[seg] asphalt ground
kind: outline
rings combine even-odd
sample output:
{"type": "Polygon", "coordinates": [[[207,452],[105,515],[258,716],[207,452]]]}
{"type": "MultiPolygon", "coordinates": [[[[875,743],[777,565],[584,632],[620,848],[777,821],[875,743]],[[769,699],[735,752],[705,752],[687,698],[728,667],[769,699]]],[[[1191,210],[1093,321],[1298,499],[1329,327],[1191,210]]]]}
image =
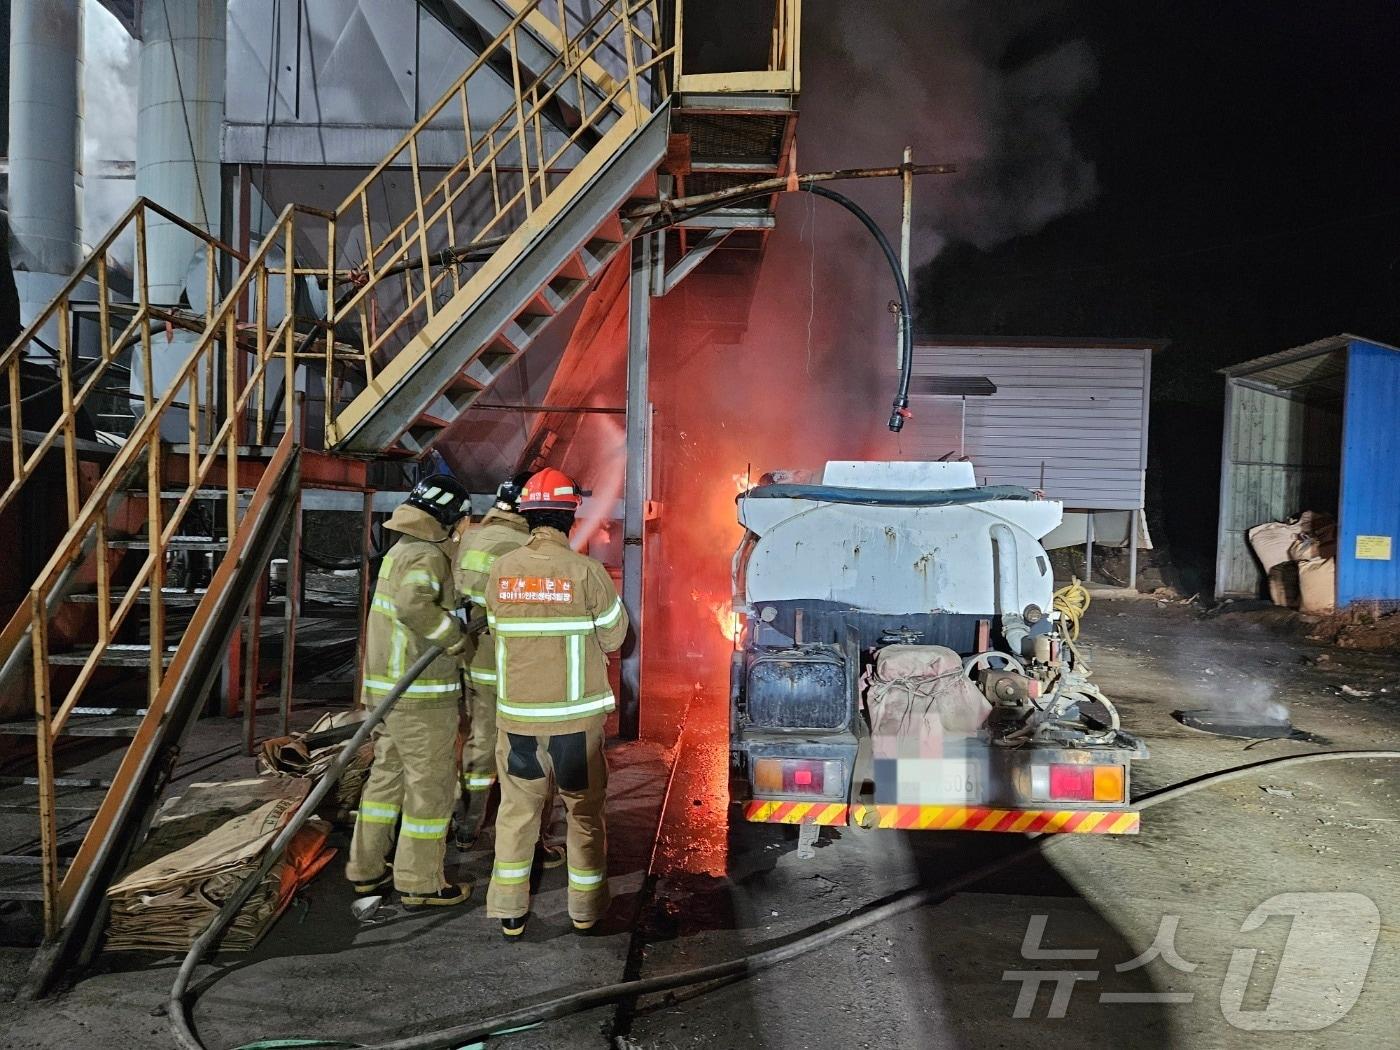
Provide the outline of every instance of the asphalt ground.
{"type": "MultiPolygon", "coordinates": [[[[995,1047],[1021,1045],[1391,1047],[1400,985],[1397,773],[1392,763],[1350,762],[1268,771],[1147,811],[1138,836],[1077,835],[938,905],[913,910],[747,979],[610,1006],[490,1041],[500,1047],[775,1047],[995,1047]]],[[[912,887],[935,885],[1022,846],[1019,834],[826,830],[812,859],[796,856],[796,829],[731,820],[727,797],[724,697],[675,668],[649,683],[652,721],[681,729],[677,744],[617,744],[610,751],[610,868],[616,900],[601,934],[583,939],[569,931],[560,872],[543,873],[523,943],[505,943],[482,913],[480,890],[467,906],[426,915],[392,913],[383,925],[358,928],[349,917],[350,895],[336,860],[252,953],[217,957],[199,972],[195,1021],[210,1048],[288,1037],[376,1041],[468,1020],[597,984],[691,968],[784,943],[912,887]]],[[[1135,768],[1135,793],[1264,757],[1332,748],[1396,747],[1400,742],[1400,671],[1393,658],[1323,648],[1244,616],[1203,618],[1190,608],[1139,601],[1099,601],[1086,620],[1084,645],[1098,682],[1153,753],[1135,768]],[[1282,703],[1306,737],[1255,743],[1206,735],[1179,725],[1170,714],[1186,707],[1282,703]]],[[[174,974],[175,958],[105,956],[67,992],[41,1003],[0,1005],[0,1048],[169,1046],[159,1010],[174,974]]],[[[473,853],[453,856],[454,872],[483,879],[490,866],[489,838],[473,853]]],[[[0,980],[13,987],[26,958],[21,948],[0,948],[0,980]]],[[[247,759],[224,758],[199,774],[208,779],[248,775],[247,759]]],[[[199,729],[215,755],[220,720],[199,729]]]]}

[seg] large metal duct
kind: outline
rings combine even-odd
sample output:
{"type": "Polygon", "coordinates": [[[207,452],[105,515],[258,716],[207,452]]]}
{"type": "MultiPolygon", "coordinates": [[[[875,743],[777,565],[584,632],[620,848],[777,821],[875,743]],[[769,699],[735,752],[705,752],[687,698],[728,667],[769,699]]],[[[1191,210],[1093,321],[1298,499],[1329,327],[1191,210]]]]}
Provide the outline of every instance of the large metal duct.
{"type": "Polygon", "coordinates": [[[26,324],[43,308],[81,261],[82,131],[82,59],[83,15],[82,0],[12,0],[10,41],[9,186],[11,253],[21,304],[21,319],[26,324]]]}
{"type": "MultiPolygon", "coordinates": [[[[136,194],[151,199],[215,235],[219,233],[221,209],[220,138],[224,112],[227,0],[147,0],[141,5],[136,170],[136,194]]],[[[195,259],[197,240],[167,222],[152,221],[148,226],[148,260],[151,300],[160,303],[178,303],[195,259]]]]}

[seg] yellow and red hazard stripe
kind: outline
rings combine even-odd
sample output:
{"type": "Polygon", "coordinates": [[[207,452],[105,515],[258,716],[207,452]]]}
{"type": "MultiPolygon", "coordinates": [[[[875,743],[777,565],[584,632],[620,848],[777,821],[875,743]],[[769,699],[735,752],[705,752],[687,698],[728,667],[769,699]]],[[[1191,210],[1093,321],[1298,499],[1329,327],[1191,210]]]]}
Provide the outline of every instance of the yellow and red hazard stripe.
{"type": "Polygon", "coordinates": [[[1023,833],[1061,833],[1136,834],[1141,826],[1138,812],[1118,810],[1005,809],[974,806],[895,804],[851,807],[850,819],[863,827],[921,830],[951,830],[1023,833]]]}
{"type": "Polygon", "coordinates": [[[777,801],[750,801],[745,804],[744,818],[748,821],[793,824],[847,825],[849,821],[848,812],[850,807],[844,804],[828,803],[808,803],[777,801]]]}
{"type": "Polygon", "coordinates": [[[752,822],[795,824],[844,825],[851,823],[870,828],[916,830],[948,830],[1033,833],[1137,834],[1141,825],[1138,812],[1114,810],[1000,809],[996,808],[909,804],[849,806],[842,804],[758,800],[746,802],[744,809],[745,819],[752,822]]]}

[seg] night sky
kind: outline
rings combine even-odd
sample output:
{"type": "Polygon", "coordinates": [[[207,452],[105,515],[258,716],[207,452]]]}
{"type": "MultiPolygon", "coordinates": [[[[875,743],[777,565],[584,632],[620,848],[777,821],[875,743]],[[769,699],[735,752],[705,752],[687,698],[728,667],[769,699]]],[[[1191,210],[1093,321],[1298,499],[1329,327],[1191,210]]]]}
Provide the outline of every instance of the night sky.
{"type": "Polygon", "coordinates": [[[1158,528],[1185,561],[1206,557],[1214,545],[1214,499],[1199,499],[1217,483],[1223,382],[1217,368],[1345,331],[1400,344],[1400,142],[1394,57],[1400,52],[1400,5],[1383,1],[1228,3],[1179,0],[1173,3],[1078,3],[1059,6],[1011,41],[1001,59],[1007,69],[1062,40],[1086,41],[1097,65],[1097,83],[1069,116],[1075,145],[1094,165],[1099,192],[1093,202],[1035,232],[984,250],[952,244],[918,274],[918,309],[923,331],[949,334],[1157,337],[1171,342],[1155,359],[1150,493],[1158,528]]]}

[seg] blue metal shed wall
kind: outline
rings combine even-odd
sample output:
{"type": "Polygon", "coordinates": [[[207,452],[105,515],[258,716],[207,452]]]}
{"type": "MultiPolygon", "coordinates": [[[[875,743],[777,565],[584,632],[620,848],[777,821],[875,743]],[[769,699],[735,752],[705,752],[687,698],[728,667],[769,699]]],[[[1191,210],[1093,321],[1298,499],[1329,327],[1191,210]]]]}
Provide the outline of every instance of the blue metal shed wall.
{"type": "Polygon", "coordinates": [[[1340,608],[1358,600],[1400,601],[1400,352],[1355,339],[1349,347],[1344,409],[1341,499],[1338,550],[1338,603],[1340,608]],[[1393,548],[1387,560],[1357,558],[1357,537],[1389,537],[1393,548]]]}

